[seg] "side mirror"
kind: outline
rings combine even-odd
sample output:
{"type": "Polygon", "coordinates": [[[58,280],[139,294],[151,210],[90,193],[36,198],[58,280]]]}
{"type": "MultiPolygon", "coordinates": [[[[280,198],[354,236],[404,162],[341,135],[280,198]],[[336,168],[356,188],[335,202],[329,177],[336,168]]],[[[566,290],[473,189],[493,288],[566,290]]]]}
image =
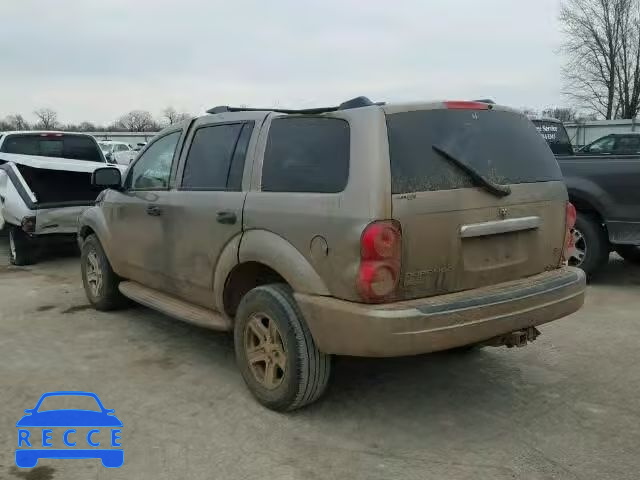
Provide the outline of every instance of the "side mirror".
{"type": "Polygon", "coordinates": [[[119,169],[114,167],[102,167],[95,170],[92,175],[91,182],[92,186],[100,187],[105,188],[120,189],[122,180],[121,173],[119,169]]]}
{"type": "Polygon", "coordinates": [[[33,409],[25,409],[24,412],[25,414],[29,414],[33,413],[33,409]]]}

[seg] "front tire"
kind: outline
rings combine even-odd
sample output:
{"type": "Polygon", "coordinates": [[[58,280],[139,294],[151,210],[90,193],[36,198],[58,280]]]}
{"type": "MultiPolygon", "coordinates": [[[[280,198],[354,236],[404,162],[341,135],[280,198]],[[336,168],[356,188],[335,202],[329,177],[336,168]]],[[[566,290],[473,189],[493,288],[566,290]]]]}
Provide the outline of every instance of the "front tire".
{"type": "Polygon", "coordinates": [[[36,248],[34,240],[27,235],[22,229],[16,226],[12,226],[9,231],[9,261],[12,265],[21,266],[30,265],[34,263],[36,254],[36,248]]]}
{"type": "Polygon", "coordinates": [[[640,246],[630,245],[618,245],[615,249],[616,253],[617,253],[626,261],[636,264],[640,264],[640,246]]]}
{"type": "Polygon", "coordinates": [[[120,279],[114,272],[102,247],[100,242],[94,234],[88,236],[82,244],[81,257],[81,270],[83,283],[86,295],[89,301],[95,309],[102,311],[107,311],[124,307],[127,302],[126,298],[119,291],[118,286],[120,279]]]}
{"type": "Polygon", "coordinates": [[[234,338],[236,357],[241,373],[249,389],[259,402],[268,408],[277,411],[291,411],[316,401],[324,392],[329,380],[331,368],[331,357],[318,350],[304,319],[288,286],[278,284],[256,287],[247,293],[241,301],[237,312],[234,330],[234,338]]]}
{"type": "Polygon", "coordinates": [[[610,247],[608,238],[605,229],[597,219],[585,213],[578,212],[576,222],[572,233],[575,246],[572,254],[569,259],[569,265],[581,268],[589,276],[595,273],[608,262],[610,247]]]}

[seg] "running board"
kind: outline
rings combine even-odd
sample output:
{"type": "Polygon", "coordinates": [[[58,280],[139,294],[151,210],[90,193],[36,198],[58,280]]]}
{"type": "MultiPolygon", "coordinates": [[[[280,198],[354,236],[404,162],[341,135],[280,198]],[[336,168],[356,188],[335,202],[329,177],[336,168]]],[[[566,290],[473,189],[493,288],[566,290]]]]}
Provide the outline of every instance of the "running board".
{"type": "Polygon", "coordinates": [[[194,305],[169,295],[147,287],[135,282],[128,281],[124,281],[119,284],[119,291],[125,296],[136,302],[161,312],[172,317],[201,326],[217,330],[227,331],[231,330],[231,324],[226,317],[220,314],[206,308],[194,305]]]}

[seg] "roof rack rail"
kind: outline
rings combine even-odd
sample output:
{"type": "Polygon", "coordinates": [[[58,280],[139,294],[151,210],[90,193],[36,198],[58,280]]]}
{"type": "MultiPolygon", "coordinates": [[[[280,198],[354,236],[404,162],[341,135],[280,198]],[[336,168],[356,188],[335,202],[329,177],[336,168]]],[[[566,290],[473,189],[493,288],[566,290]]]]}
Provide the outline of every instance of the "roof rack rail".
{"type": "Polygon", "coordinates": [[[384,102],[373,103],[368,97],[360,96],[346,101],[335,107],[326,107],[302,109],[260,108],[237,107],[225,106],[217,106],[207,110],[207,113],[214,114],[230,112],[253,111],[270,111],[288,114],[309,114],[307,115],[319,114],[374,105],[383,105],[384,102]]]}

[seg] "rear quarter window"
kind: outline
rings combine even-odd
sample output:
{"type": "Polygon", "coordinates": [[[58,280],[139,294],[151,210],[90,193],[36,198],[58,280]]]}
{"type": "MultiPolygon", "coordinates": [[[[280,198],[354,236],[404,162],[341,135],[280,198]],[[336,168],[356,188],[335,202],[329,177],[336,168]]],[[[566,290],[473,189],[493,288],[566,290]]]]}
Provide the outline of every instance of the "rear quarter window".
{"type": "Polygon", "coordinates": [[[283,192],[301,192],[334,193],[343,191],[348,181],[350,148],[350,131],[348,122],[341,119],[322,117],[275,118],[270,127],[268,140],[264,158],[262,176],[262,191],[283,192]]]}
{"type": "Polygon", "coordinates": [[[524,116],[511,112],[496,110],[479,111],[463,110],[421,110],[387,115],[387,123],[393,194],[466,188],[475,186],[469,175],[452,162],[434,150],[434,146],[444,149],[461,162],[468,165],[488,180],[503,185],[561,180],[562,176],[556,160],[546,143],[529,120],[524,116]]]}

